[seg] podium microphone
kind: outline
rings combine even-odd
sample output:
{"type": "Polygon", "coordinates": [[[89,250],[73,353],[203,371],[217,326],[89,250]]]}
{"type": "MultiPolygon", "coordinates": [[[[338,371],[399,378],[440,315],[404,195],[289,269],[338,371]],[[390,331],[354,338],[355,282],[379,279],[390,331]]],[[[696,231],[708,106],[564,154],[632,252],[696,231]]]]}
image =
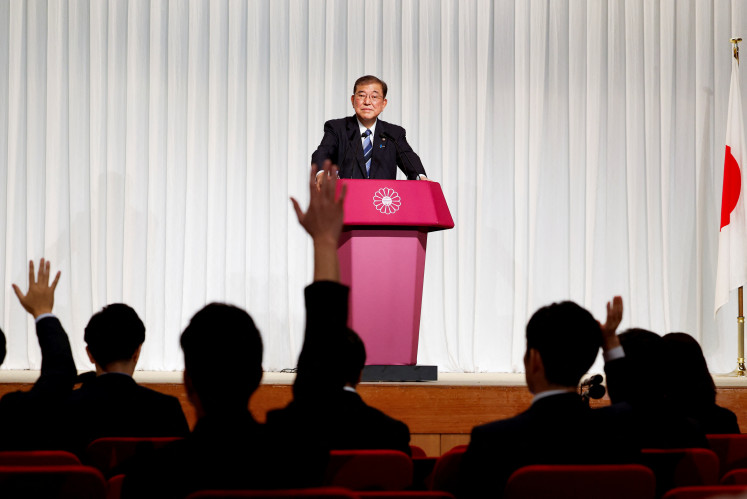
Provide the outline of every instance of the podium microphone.
{"type": "Polygon", "coordinates": [[[395,138],[385,131],[380,134],[383,138],[387,138],[393,142],[397,151],[397,153],[400,157],[405,159],[410,170],[415,176],[414,180],[415,179],[419,179],[419,176],[417,172],[413,167],[408,156],[403,154],[400,146],[395,138]]]}

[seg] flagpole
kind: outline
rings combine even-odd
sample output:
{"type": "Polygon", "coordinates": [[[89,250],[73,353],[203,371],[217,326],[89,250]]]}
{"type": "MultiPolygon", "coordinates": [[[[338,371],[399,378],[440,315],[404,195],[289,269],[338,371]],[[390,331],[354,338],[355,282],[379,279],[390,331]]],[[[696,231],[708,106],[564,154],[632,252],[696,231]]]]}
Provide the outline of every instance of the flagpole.
{"type": "MultiPolygon", "coordinates": [[[[733,376],[742,377],[747,374],[747,370],[745,366],[744,341],[744,324],[745,322],[743,306],[743,288],[741,285],[738,289],[738,314],[737,321],[738,343],[738,351],[737,368],[730,374],[733,376]]],[[[731,42],[733,45],[733,55],[739,66],[739,43],[743,40],[740,38],[732,38],[731,42]]]]}

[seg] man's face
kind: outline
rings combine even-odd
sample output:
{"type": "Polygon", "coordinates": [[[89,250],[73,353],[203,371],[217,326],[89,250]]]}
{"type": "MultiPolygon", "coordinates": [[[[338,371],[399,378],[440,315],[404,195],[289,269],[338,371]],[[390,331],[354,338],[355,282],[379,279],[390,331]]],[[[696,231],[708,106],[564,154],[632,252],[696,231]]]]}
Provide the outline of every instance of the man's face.
{"type": "Polygon", "coordinates": [[[380,84],[376,83],[361,85],[356,87],[356,93],[350,98],[357,117],[364,124],[369,123],[376,119],[386,106],[387,102],[383,95],[383,90],[380,84]]]}

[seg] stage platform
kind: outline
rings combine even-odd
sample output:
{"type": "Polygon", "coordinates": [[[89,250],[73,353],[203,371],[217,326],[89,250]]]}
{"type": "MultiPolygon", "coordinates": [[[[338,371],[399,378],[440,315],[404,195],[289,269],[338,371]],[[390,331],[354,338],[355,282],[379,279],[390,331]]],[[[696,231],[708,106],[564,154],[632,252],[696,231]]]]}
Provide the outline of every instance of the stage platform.
{"type": "MultiPolygon", "coordinates": [[[[438,456],[456,445],[468,443],[470,430],[473,426],[495,420],[510,417],[524,410],[529,406],[532,397],[526,388],[523,374],[497,373],[439,373],[439,381],[403,383],[383,382],[367,382],[360,385],[357,391],[367,403],[408,424],[412,435],[412,443],[423,448],[429,456],[438,456]]],[[[295,374],[264,373],[263,383],[253,397],[249,407],[257,419],[263,421],[268,410],[285,406],[292,399],[291,388],[295,374]]],[[[717,403],[735,412],[743,428],[747,429],[747,378],[714,376],[718,391],[717,403]]],[[[181,372],[147,372],[139,371],[134,374],[137,381],[158,391],[179,397],[190,425],[194,425],[195,415],[184,391],[181,372]]],[[[38,376],[38,371],[14,371],[0,370],[0,396],[10,391],[29,389],[38,376]]],[[[594,406],[608,404],[609,400],[592,401],[594,406]]]]}

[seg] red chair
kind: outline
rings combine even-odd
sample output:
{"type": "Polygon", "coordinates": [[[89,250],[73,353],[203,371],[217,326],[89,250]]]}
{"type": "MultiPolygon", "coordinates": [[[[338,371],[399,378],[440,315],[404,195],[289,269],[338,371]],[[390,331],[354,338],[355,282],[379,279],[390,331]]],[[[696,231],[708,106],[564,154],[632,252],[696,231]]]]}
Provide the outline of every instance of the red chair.
{"type": "Polygon", "coordinates": [[[113,477],[108,480],[107,484],[107,488],[106,499],[120,499],[122,486],[125,476],[126,475],[121,474],[113,477]]]}
{"type": "Polygon", "coordinates": [[[420,447],[415,445],[410,445],[411,455],[414,458],[423,458],[427,457],[427,455],[425,451],[420,447]]]}
{"type": "Polygon", "coordinates": [[[720,481],[720,485],[747,485],[747,469],[736,469],[730,471],[723,476],[720,481]]]}
{"type": "Polygon", "coordinates": [[[452,493],[456,493],[458,486],[459,474],[459,470],[464,453],[467,447],[466,445],[461,445],[453,448],[438,458],[433,470],[428,489],[432,490],[445,491],[452,493]]]}
{"type": "Polygon", "coordinates": [[[52,450],[35,450],[33,451],[4,451],[0,452],[0,466],[38,466],[42,465],[46,466],[61,465],[80,465],[81,463],[76,455],[66,451],[52,450]]]}
{"type": "Polygon", "coordinates": [[[455,499],[453,494],[443,491],[360,491],[356,493],[362,499],[455,499]]]}
{"type": "Polygon", "coordinates": [[[215,499],[238,498],[267,499],[282,498],[328,499],[360,499],[357,494],[347,489],[336,487],[322,487],[320,488],[281,490],[208,490],[195,492],[187,496],[187,499],[215,499]]]}
{"type": "Polygon", "coordinates": [[[136,437],[108,437],[95,440],[89,444],[86,450],[86,462],[103,472],[105,476],[110,476],[115,468],[136,455],[140,455],[147,454],[172,442],[181,439],[176,437],[136,437]]]}
{"type": "Polygon", "coordinates": [[[412,485],[413,475],[413,464],[411,458],[401,451],[389,450],[339,450],[331,452],[325,480],[326,485],[348,488],[352,490],[404,490],[412,485]]]}
{"type": "Polygon", "coordinates": [[[662,495],[667,491],[676,487],[696,486],[717,485],[719,476],[719,463],[718,458],[714,452],[708,449],[694,448],[690,449],[643,449],[641,455],[641,462],[653,470],[657,481],[656,485],[658,496],[662,495]]]}
{"type": "Polygon", "coordinates": [[[607,499],[653,499],[655,495],[655,478],[651,470],[641,465],[632,464],[628,465],[532,465],[521,468],[512,474],[507,483],[503,498],[508,499],[519,499],[549,497],[556,499],[595,499],[603,497],[607,499]]]}
{"type": "Polygon", "coordinates": [[[60,465],[58,466],[0,466],[0,497],[6,498],[45,499],[53,498],[60,499],[104,499],[106,494],[106,483],[101,472],[92,467],[79,465],[60,465]]]}
{"type": "Polygon", "coordinates": [[[662,499],[703,499],[719,497],[719,498],[730,497],[742,497],[747,490],[747,486],[736,486],[718,485],[716,486],[692,486],[675,488],[667,492],[662,499]]]}
{"type": "Polygon", "coordinates": [[[720,476],[724,476],[728,472],[734,469],[743,468],[747,468],[747,434],[724,434],[720,435],[706,435],[711,448],[719,458],[720,466],[720,476]]]}

